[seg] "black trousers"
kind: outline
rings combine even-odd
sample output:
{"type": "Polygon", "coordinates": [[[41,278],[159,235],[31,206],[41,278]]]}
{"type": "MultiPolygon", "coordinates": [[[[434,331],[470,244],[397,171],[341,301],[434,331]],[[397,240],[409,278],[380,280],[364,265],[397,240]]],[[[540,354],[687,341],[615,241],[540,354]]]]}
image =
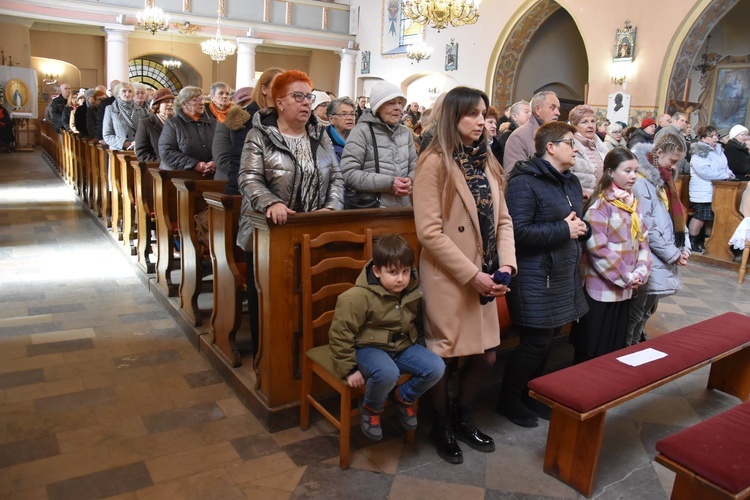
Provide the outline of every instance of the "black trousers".
{"type": "Polygon", "coordinates": [[[505,368],[502,383],[500,398],[498,405],[508,405],[523,397],[527,397],[528,391],[527,382],[543,374],[548,360],[554,336],[559,333],[562,327],[550,328],[536,328],[521,326],[519,328],[520,342],[518,346],[511,354],[505,368]]]}
{"type": "Polygon", "coordinates": [[[252,252],[246,252],[246,277],[248,309],[252,339],[253,353],[258,353],[259,337],[259,300],[254,278],[254,260],[252,252]]]}

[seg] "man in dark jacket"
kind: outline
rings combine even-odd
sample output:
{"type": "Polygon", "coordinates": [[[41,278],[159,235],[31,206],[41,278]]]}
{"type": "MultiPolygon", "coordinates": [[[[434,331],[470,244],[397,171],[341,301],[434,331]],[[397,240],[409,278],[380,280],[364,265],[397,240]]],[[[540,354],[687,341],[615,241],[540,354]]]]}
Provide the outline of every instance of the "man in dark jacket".
{"type": "Polygon", "coordinates": [[[51,101],[49,105],[50,109],[50,113],[56,133],[60,131],[63,127],[63,112],[67,104],[71,91],[70,85],[66,83],[62,83],[60,86],[60,94],[51,101]]]}
{"type": "Polygon", "coordinates": [[[582,252],[580,242],[590,238],[590,226],[580,217],[583,213],[583,193],[579,180],[570,170],[574,165],[577,152],[573,138],[576,128],[565,123],[555,121],[542,125],[535,134],[536,153],[516,166],[509,174],[506,190],[506,202],[513,221],[518,269],[510,284],[511,291],[506,295],[511,321],[519,327],[520,344],[511,354],[504,373],[501,392],[496,412],[520,426],[533,427],[538,426],[538,418],[549,419],[550,409],[528,397],[527,382],[543,373],[553,339],[563,326],[578,319],[588,311],[579,270],[579,263],[582,252]]]}

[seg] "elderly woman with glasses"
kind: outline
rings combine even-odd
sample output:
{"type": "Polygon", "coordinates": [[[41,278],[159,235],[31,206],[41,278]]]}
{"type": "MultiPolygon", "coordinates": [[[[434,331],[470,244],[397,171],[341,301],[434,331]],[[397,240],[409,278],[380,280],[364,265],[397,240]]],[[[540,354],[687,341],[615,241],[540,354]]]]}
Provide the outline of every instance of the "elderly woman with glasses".
{"type": "Polygon", "coordinates": [[[406,98],[397,86],[388,82],[383,81],[376,84],[372,89],[370,98],[371,108],[365,109],[359,121],[349,135],[342,154],[341,167],[347,190],[347,208],[367,208],[411,206],[410,198],[417,155],[412,131],[400,123],[406,102],[406,98]]]}
{"type": "Polygon", "coordinates": [[[174,103],[175,115],[165,122],[159,141],[159,155],[161,159],[160,169],[167,170],[188,170],[193,169],[201,173],[205,176],[212,175],[215,170],[215,166],[212,156],[212,145],[216,122],[205,114],[205,108],[201,88],[189,86],[183,88],[179,93],[174,103]]]}
{"type": "Polygon", "coordinates": [[[605,137],[603,142],[606,148],[610,151],[616,147],[627,147],[627,143],[623,136],[623,127],[618,123],[616,122],[611,124],[607,128],[607,133],[605,137]]]}
{"type": "MultiPolygon", "coordinates": [[[[253,252],[251,212],[264,213],[270,224],[284,224],[298,212],[310,212],[322,210],[340,210],[343,206],[343,181],[338,161],[327,133],[312,114],[312,106],[315,99],[310,78],[303,71],[291,70],[279,74],[273,81],[271,92],[274,106],[259,110],[253,117],[253,127],[246,137],[240,161],[238,184],[243,198],[237,244],[247,252],[253,252]]],[[[257,311],[258,305],[257,292],[253,286],[248,286],[248,298],[254,347],[257,348],[258,336],[257,311]]],[[[254,283],[254,268],[248,264],[248,283],[254,283]]],[[[249,254],[247,262],[254,262],[249,254]]]]}
{"type": "Polygon", "coordinates": [[[356,122],[356,105],[352,99],[348,97],[343,97],[333,100],[328,106],[327,113],[330,124],[326,129],[329,136],[332,142],[334,150],[340,161],[344,147],[347,139],[356,122]]]}

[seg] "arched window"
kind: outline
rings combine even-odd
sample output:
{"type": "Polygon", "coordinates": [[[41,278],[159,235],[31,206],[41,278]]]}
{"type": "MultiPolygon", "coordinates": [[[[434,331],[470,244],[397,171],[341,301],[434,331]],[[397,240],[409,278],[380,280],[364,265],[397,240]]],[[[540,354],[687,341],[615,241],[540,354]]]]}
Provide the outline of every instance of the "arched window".
{"type": "Polygon", "coordinates": [[[181,90],[183,86],[173,72],[158,62],[141,58],[130,60],[129,67],[129,75],[130,81],[140,82],[153,88],[167,88],[171,90],[173,94],[177,94],[181,90]]]}

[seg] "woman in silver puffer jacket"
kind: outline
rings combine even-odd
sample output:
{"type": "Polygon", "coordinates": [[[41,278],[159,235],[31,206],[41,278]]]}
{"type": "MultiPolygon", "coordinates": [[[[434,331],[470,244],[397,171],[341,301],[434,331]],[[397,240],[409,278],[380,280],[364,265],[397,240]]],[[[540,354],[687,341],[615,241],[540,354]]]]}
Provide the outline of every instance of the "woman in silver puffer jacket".
{"type": "MultiPolygon", "coordinates": [[[[253,115],[253,127],[246,137],[240,161],[238,184],[243,197],[237,244],[249,254],[247,262],[251,263],[253,247],[251,212],[264,212],[270,223],[283,224],[296,213],[323,210],[339,210],[343,208],[344,183],[338,161],[328,134],[312,115],[312,82],[304,72],[291,70],[278,75],[273,82],[271,91],[275,107],[264,108],[253,115]]],[[[258,333],[257,314],[257,292],[254,286],[248,286],[248,298],[254,346],[257,352],[258,333]]],[[[248,265],[247,284],[254,283],[254,265],[248,265]]]]}

